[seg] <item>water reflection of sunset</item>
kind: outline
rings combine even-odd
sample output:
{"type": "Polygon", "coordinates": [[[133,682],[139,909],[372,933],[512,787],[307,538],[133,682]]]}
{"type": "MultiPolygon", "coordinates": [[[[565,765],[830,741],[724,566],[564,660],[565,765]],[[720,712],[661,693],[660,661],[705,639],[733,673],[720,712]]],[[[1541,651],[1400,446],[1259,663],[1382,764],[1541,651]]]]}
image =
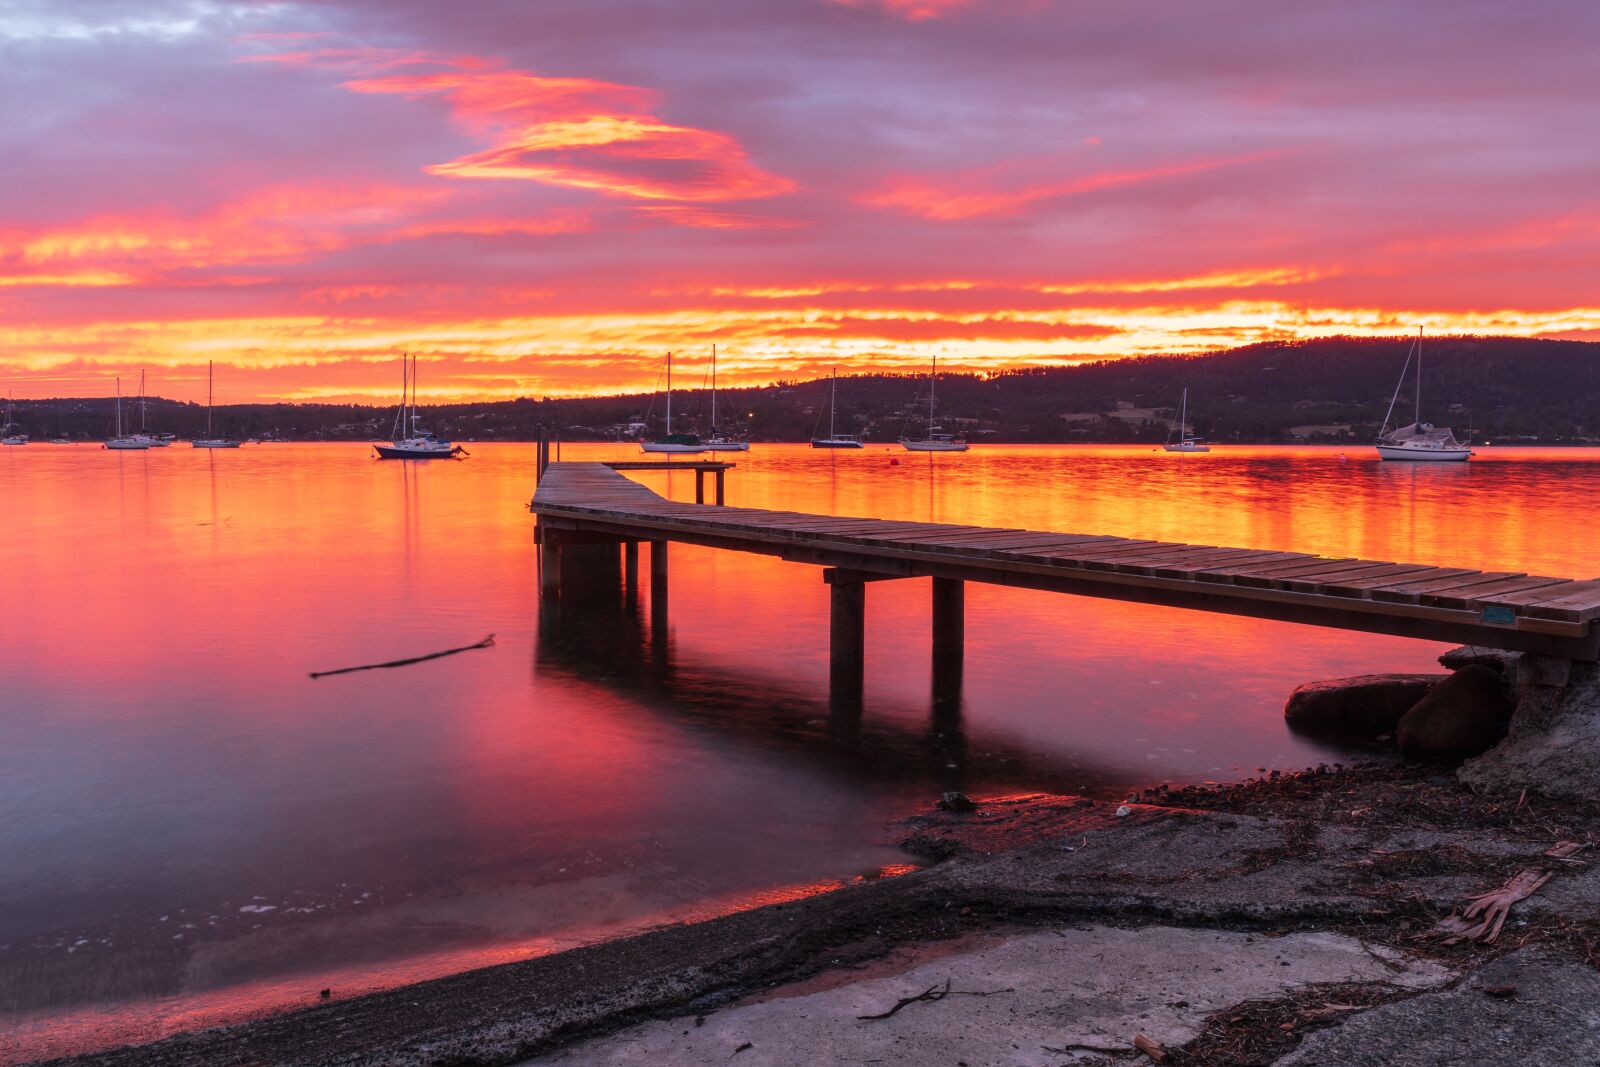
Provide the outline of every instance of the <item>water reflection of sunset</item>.
{"type": "MultiPolygon", "coordinates": [[[[878,582],[869,593],[869,667],[861,716],[842,719],[828,703],[826,591],[815,568],[735,553],[676,548],[667,629],[622,602],[553,627],[539,617],[531,516],[533,446],[488,445],[464,462],[431,467],[377,464],[360,445],[262,445],[231,452],[119,453],[44,445],[0,454],[0,491],[9,504],[7,602],[0,652],[9,686],[0,776],[5,799],[0,929],[0,1012],[87,1011],[85,972],[124,976],[96,994],[119,1019],[174,1017],[330,972],[359,987],[450,960],[468,966],[519,946],[560,943],[599,922],[611,930],[903,863],[883,827],[946,788],[1119,794],[1152,781],[1196,781],[1322,761],[1341,754],[1284,732],[1283,696],[1306,679],[1362,671],[1427,669],[1438,649],[1425,643],[993,587],[970,588],[967,668],[957,704],[940,704],[930,689],[926,582],[878,582]],[[405,669],[309,680],[306,673],[460,645],[492,632],[497,646],[405,669]]],[[[1492,451],[1462,469],[1398,470],[1334,450],[1241,448],[1181,459],[1137,448],[993,447],[890,466],[884,451],[822,455],[797,446],[757,446],[728,477],[731,505],[1096,532],[1581,575],[1584,501],[1600,473],[1586,453],[1492,451]]],[[[640,480],[679,499],[693,499],[689,476],[642,474],[640,480]]],[[[633,457],[629,446],[566,445],[566,458],[633,457]]]]}

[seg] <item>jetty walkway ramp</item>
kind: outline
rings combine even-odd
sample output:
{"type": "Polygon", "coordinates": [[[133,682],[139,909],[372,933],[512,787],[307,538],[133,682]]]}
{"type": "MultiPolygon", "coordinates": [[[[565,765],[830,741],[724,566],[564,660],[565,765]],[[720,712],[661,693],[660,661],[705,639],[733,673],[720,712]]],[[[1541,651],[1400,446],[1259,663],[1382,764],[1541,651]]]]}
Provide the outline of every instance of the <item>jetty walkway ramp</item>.
{"type": "Polygon", "coordinates": [[[1585,662],[1600,659],[1600,581],[1521,573],[1150,540],[1115,536],[829,516],[670,501],[598,462],[553,462],[543,472],[530,507],[539,521],[545,592],[559,594],[562,545],[582,546],[589,561],[596,546],[624,544],[636,574],[637,542],[651,542],[652,584],[665,590],[665,546],[672,542],[759,553],[829,568],[826,579],[834,588],[834,649],[849,658],[859,641],[862,583],[923,576],[935,579],[933,604],[936,645],[960,641],[962,582],[971,581],[1528,652],[1585,662]]]}

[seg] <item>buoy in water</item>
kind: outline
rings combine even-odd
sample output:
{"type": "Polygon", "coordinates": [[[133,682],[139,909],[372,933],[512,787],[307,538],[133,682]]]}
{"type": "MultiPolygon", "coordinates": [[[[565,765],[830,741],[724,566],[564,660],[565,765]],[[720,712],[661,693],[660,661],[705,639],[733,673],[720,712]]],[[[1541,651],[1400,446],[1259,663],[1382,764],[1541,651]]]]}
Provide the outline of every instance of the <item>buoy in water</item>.
{"type": "Polygon", "coordinates": [[[889,466],[900,466],[900,460],[892,456],[889,461],[889,466]]]}

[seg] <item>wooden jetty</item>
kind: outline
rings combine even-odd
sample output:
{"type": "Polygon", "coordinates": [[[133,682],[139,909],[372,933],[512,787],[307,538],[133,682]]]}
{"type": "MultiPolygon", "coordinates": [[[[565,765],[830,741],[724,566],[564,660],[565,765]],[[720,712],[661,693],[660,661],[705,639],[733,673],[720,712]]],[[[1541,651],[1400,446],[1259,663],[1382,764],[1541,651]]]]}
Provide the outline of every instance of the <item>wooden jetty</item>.
{"type": "Polygon", "coordinates": [[[859,669],[863,661],[865,585],[874,581],[927,577],[933,580],[931,609],[935,663],[959,662],[963,646],[964,583],[972,581],[1533,653],[1590,663],[1600,658],[1600,581],[1505,572],[1084,534],[806,514],[669,501],[616,469],[717,466],[719,503],[726,464],[553,462],[545,466],[530,508],[538,516],[542,594],[560,597],[563,570],[616,568],[620,544],[631,588],[637,585],[638,542],[649,542],[652,589],[665,603],[668,543],[675,542],[763,554],[822,567],[831,591],[831,653],[835,671],[859,669]]]}

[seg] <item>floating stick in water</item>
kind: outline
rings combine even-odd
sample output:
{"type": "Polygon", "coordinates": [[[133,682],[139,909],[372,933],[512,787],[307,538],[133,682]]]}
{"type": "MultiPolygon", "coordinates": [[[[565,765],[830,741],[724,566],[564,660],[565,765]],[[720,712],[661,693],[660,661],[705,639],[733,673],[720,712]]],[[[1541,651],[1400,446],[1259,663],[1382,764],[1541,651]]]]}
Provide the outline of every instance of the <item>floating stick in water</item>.
{"type": "Polygon", "coordinates": [[[354,672],[378,669],[401,667],[477,649],[493,647],[495,634],[491,634],[476,643],[416,657],[380,663],[309,673],[311,679],[354,672]]]}

